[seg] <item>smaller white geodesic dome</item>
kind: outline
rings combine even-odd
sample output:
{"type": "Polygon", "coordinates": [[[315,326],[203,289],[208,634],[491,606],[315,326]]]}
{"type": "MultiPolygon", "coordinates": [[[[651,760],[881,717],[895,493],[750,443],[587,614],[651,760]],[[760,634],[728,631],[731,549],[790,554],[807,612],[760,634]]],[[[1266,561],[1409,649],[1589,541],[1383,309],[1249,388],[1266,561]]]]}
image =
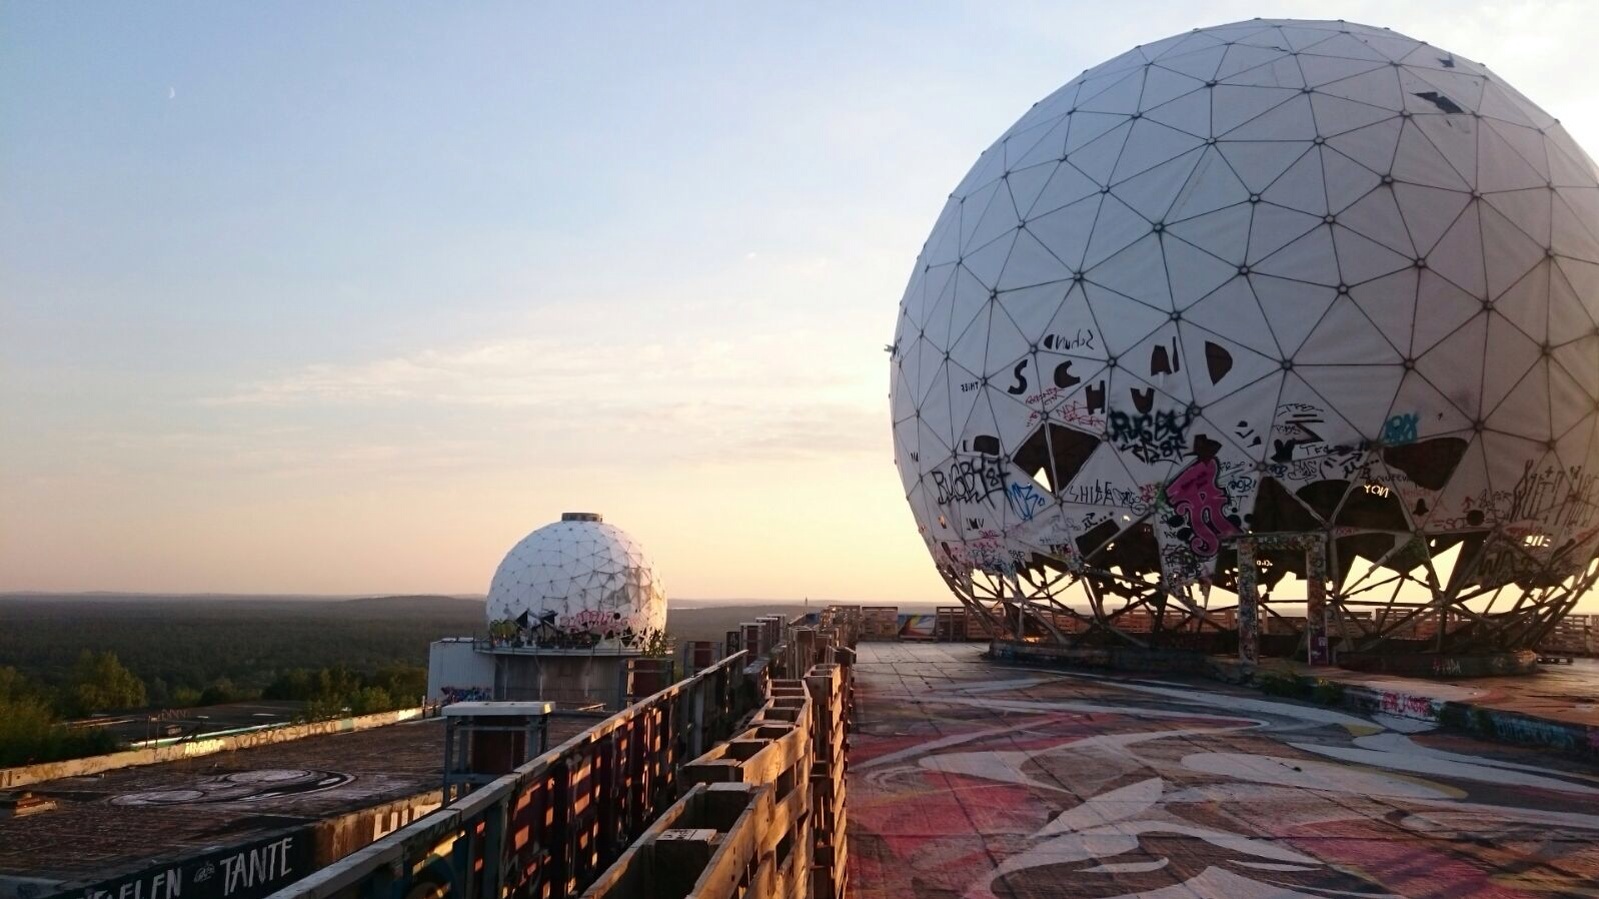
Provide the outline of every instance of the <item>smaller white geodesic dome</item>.
{"type": "Polygon", "coordinates": [[[667,596],[640,544],[619,527],[605,523],[597,513],[564,513],[561,520],[534,530],[511,549],[495,572],[485,606],[489,622],[520,619],[541,641],[591,637],[603,642],[636,643],[644,636],[665,629],[667,596]]]}

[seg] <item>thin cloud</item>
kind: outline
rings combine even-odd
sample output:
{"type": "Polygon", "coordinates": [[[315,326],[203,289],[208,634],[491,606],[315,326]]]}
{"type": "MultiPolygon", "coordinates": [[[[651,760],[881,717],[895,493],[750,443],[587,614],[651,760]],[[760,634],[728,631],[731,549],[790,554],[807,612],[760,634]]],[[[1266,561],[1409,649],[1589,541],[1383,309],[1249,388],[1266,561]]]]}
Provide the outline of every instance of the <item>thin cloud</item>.
{"type": "Polygon", "coordinates": [[[201,401],[219,414],[287,416],[298,420],[320,408],[356,419],[366,416],[425,424],[443,421],[513,441],[520,452],[532,447],[547,455],[604,459],[621,438],[635,447],[645,446],[658,458],[689,458],[734,450],[746,457],[789,457],[883,450],[879,360],[851,346],[846,352],[802,334],[735,340],[700,339],[682,346],[648,341],[523,338],[503,339],[360,362],[314,364],[201,401]]]}

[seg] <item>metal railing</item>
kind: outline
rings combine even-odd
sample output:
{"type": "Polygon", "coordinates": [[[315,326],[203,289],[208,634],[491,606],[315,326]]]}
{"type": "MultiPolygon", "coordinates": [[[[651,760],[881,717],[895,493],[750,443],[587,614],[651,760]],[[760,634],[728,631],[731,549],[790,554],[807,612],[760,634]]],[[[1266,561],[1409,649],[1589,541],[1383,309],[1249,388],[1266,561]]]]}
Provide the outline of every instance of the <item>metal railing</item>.
{"type": "Polygon", "coordinates": [[[437,899],[490,899],[510,895],[561,898],[577,895],[678,798],[678,777],[683,765],[732,735],[734,725],[764,699],[764,665],[750,665],[748,653],[738,652],[707,669],[642,700],[460,800],[273,894],[269,899],[397,899],[425,893],[437,899]]]}

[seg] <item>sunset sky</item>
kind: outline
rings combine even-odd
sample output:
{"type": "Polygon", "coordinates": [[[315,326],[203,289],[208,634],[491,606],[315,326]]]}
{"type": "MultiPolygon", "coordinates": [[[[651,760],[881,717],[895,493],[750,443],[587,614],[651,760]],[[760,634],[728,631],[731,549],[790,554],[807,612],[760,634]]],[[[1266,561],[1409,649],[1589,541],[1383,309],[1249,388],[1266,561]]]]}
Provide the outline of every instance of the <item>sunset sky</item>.
{"type": "Polygon", "coordinates": [[[526,532],[568,510],[598,510],[648,547],[673,596],[915,601],[947,597],[918,538],[891,459],[885,346],[909,269],[947,194],[983,149],[1034,102],[1084,69],[1143,41],[1254,15],[1347,18],[1390,27],[1486,63],[1553,114],[1590,150],[1599,146],[1599,95],[1591,73],[1599,26],[1589,3],[1122,3],[680,4],[327,5],[9,3],[0,6],[0,590],[303,593],[483,592],[502,554],[526,532]]]}

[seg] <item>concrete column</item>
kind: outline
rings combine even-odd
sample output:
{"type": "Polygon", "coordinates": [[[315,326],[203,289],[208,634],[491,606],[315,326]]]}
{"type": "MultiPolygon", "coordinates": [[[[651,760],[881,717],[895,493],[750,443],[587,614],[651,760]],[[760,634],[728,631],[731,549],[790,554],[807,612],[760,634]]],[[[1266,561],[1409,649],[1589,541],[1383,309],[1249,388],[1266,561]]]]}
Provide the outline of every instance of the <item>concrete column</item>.
{"type": "Polygon", "coordinates": [[[1253,541],[1246,538],[1237,542],[1237,593],[1239,600],[1237,619],[1239,647],[1239,660],[1243,665],[1253,667],[1259,663],[1258,593],[1253,541]]]}
{"type": "Polygon", "coordinates": [[[1328,629],[1326,602],[1326,564],[1325,541],[1319,538],[1312,538],[1305,546],[1307,579],[1307,635],[1308,661],[1313,666],[1325,666],[1333,664],[1328,629]]]}

